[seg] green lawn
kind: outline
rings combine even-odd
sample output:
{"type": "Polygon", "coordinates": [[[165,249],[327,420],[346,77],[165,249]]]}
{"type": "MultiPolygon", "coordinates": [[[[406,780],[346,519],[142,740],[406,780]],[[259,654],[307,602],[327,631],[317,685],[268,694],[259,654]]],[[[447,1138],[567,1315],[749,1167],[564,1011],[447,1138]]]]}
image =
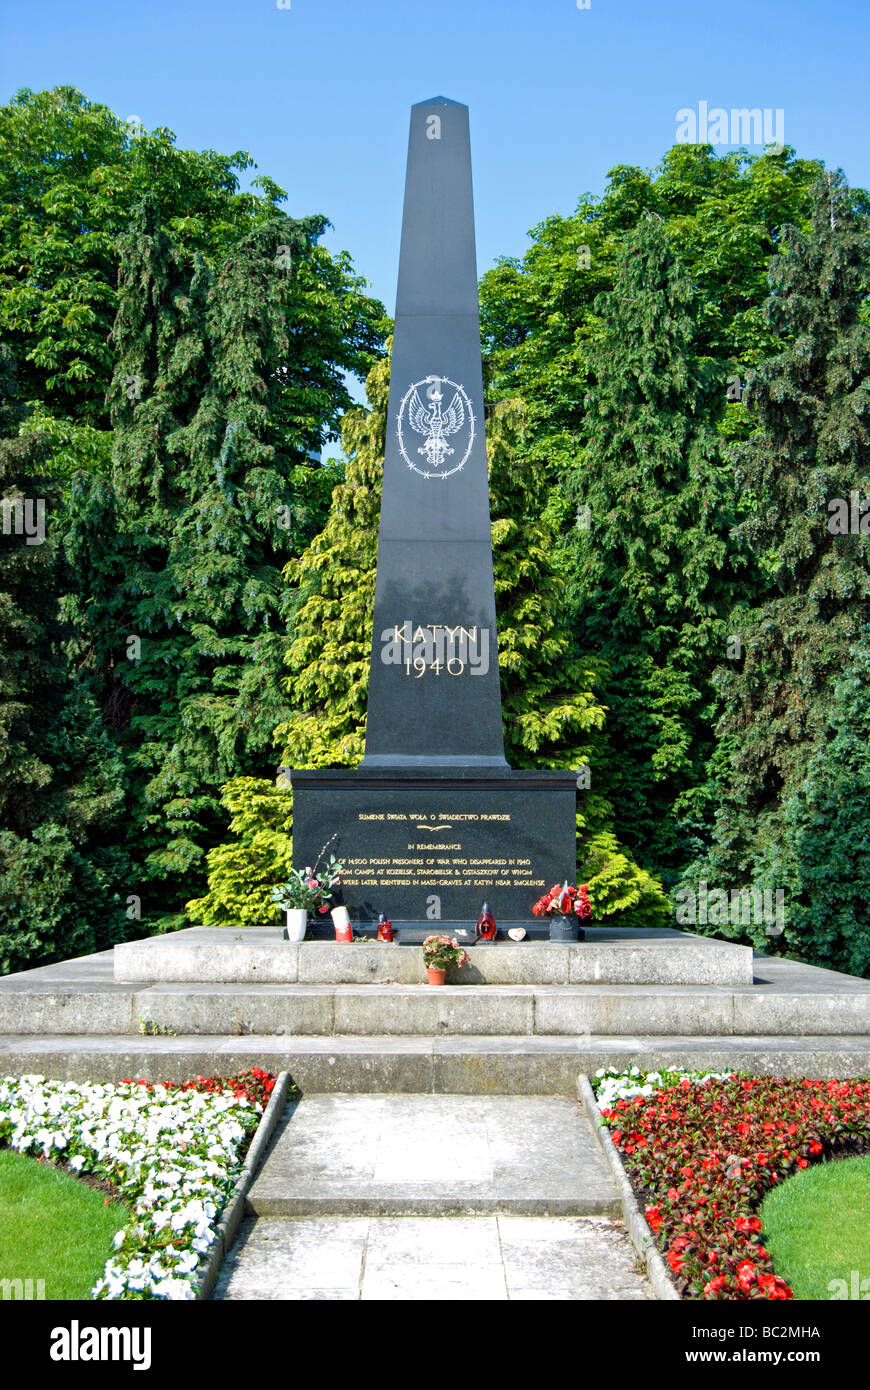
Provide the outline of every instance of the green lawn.
{"type": "Polygon", "coordinates": [[[44,1296],[48,1300],[87,1299],[113,1249],[113,1237],[125,1222],[126,1208],[114,1202],[107,1206],[105,1193],[46,1163],[4,1149],[0,1151],[0,1280],[33,1280],[45,1280],[44,1296]]]}
{"type": "Polygon", "coordinates": [[[859,1157],[813,1165],[767,1194],[759,1213],[763,1223],[763,1242],[773,1258],[775,1271],[791,1285],[796,1299],[870,1298],[870,1157],[859,1157]],[[844,1281],[831,1288],[833,1281],[844,1281]]]}

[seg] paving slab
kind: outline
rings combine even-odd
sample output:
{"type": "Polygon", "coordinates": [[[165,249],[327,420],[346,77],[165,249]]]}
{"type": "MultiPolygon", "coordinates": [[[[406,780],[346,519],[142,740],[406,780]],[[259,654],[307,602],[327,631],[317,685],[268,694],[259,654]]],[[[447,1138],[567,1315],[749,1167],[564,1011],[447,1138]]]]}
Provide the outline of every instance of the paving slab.
{"type": "Polygon", "coordinates": [[[619,1213],[619,1198],[588,1121],[577,1101],[563,1096],[370,1095],[306,1095],[289,1112],[277,1130],[265,1162],[248,1195],[248,1210],[256,1215],[472,1215],[502,1212],[578,1215],[619,1213]]]}
{"type": "Polygon", "coordinates": [[[655,1295],[646,1277],[638,1268],[636,1253],[622,1223],[599,1218],[532,1218],[501,1216],[498,1220],[508,1299],[513,1300],[628,1300],[653,1299],[655,1295]]]}
{"type": "Polygon", "coordinates": [[[621,1222],[599,1217],[520,1217],[505,1214],[473,1217],[248,1217],[225,1263],[213,1296],[217,1300],[278,1301],[489,1301],[646,1300],[655,1298],[649,1282],[637,1267],[634,1250],[621,1222]]]}

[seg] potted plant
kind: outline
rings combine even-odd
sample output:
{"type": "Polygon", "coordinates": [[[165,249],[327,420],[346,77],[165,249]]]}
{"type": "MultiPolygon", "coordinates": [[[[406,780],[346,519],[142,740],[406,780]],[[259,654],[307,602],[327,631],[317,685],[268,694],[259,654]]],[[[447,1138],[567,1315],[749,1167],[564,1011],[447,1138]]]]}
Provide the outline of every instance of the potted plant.
{"type": "Polygon", "coordinates": [[[321,864],[325,852],[335,835],[322,848],[313,866],[291,870],[289,879],[283,884],[273,888],[273,901],[286,912],[287,939],[291,941],[302,941],[305,935],[309,913],[326,914],[335,889],[339,886],[343,867],[333,853],[321,864]]]}
{"type": "Polygon", "coordinates": [[[573,942],[583,938],[578,921],[590,918],[592,910],[588,894],[588,885],[570,886],[566,879],[561,888],[556,884],[532,906],[531,911],[537,916],[549,915],[550,919],[550,941],[573,942]],[[571,919],[578,918],[576,923],[571,919]]]}
{"type": "Polygon", "coordinates": [[[431,935],[423,941],[423,956],[430,985],[443,985],[448,965],[463,966],[469,961],[468,953],[462,948],[457,940],[444,935],[431,935]]]}

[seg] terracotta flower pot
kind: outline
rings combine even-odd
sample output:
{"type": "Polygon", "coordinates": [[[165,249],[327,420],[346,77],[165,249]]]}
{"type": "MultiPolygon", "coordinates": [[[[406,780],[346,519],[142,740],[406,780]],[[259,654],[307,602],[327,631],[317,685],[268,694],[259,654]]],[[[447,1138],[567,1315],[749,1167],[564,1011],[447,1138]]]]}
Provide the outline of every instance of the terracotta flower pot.
{"type": "Polygon", "coordinates": [[[439,968],[432,966],[427,966],[428,984],[435,986],[445,985],[446,968],[439,968]]]}

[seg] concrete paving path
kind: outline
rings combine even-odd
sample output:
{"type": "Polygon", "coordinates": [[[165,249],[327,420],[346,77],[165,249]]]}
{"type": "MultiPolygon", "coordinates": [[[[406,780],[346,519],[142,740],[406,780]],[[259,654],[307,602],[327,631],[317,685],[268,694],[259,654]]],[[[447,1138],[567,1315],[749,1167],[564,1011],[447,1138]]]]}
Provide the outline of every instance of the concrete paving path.
{"type": "Polygon", "coordinates": [[[214,1297],[226,1300],[388,1300],[392,1301],[537,1300],[641,1300],[655,1298],[646,1278],[637,1272],[633,1247],[621,1225],[606,1218],[498,1216],[482,1217],[378,1217],[248,1218],[225,1264],[214,1297]]]}
{"type": "Polygon", "coordinates": [[[646,1299],[654,1297],[620,1221],[618,1196],[581,1105],[574,1099],[553,1096],[371,1095],[309,1095],[289,1109],[249,1195],[249,1215],[225,1264],[214,1295],[216,1299],[428,1300],[483,1299],[561,1300],[646,1299]]]}

